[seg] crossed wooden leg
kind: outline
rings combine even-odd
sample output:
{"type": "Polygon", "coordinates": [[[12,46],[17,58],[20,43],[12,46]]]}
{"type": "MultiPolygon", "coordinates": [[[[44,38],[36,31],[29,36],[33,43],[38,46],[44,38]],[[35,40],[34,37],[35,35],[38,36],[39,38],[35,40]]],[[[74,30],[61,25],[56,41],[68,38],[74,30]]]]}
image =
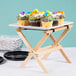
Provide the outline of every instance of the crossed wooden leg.
{"type": "Polygon", "coordinates": [[[48,36],[45,34],[44,36],[40,41],[36,47],[38,47],[33,49],[32,47],[26,38],[23,34],[20,29],[16,29],[17,32],[20,37],[23,41],[24,43],[31,52],[30,52],[28,56],[23,62],[20,67],[23,68],[24,66],[25,65],[29,62],[32,57],[34,57],[43,70],[45,73],[49,73],[48,72],[45,66],[44,65],[36,52],[36,50],[41,46],[39,45],[43,45],[41,44],[46,40],[48,36]]]}
{"type": "MultiPolygon", "coordinates": [[[[66,34],[70,29],[71,28],[66,29],[64,31],[58,39],[57,41],[54,36],[53,36],[51,32],[49,37],[51,38],[55,45],[60,45],[59,42],[63,39],[66,34]]],[[[65,53],[64,54],[63,48],[60,48],[59,50],[64,57],[67,61],[67,62],[72,63],[65,53]]],[[[50,53],[46,53],[48,54],[44,55],[42,59],[46,60],[45,59],[50,55],[50,53]]]]}
{"type": "Polygon", "coordinates": [[[30,60],[33,56],[30,52],[28,56],[25,60],[24,60],[20,67],[21,68],[23,68],[30,60]]]}

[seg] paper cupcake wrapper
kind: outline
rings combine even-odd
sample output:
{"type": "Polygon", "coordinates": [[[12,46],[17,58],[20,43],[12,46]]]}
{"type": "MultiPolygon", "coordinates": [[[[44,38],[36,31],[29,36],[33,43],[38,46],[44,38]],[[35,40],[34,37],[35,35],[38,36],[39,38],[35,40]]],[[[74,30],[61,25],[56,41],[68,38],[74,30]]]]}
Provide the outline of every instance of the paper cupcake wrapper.
{"type": "Polygon", "coordinates": [[[29,25],[29,20],[18,20],[18,25],[25,26],[29,25]]]}
{"type": "Polygon", "coordinates": [[[42,20],[41,25],[43,27],[47,27],[45,28],[52,27],[52,25],[53,21],[49,22],[43,22],[42,20]]]}
{"type": "Polygon", "coordinates": [[[58,24],[63,24],[64,23],[64,19],[59,19],[58,24]]]}

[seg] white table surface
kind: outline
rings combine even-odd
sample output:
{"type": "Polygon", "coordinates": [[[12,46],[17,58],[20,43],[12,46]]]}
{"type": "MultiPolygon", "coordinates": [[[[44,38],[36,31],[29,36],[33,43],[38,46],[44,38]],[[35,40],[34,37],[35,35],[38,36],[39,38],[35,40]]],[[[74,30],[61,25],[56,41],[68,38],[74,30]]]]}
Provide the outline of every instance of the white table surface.
{"type": "Polygon", "coordinates": [[[24,26],[18,25],[18,23],[9,24],[9,26],[16,27],[20,28],[18,27],[24,28],[30,30],[49,30],[53,29],[64,26],[68,25],[72,25],[73,23],[74,22],[65,21],[62,25],[54,26],[53,26],[49,28],[41,27],[29,26],[31,25],[27,26],[24,26]]]}

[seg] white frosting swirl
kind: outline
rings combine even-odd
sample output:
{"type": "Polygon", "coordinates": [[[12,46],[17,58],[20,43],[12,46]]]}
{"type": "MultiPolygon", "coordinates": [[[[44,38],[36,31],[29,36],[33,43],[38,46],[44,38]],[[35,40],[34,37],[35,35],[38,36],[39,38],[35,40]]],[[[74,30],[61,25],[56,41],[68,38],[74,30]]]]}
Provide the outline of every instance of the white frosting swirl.
{"type": "Polygon", "coordinates": [[[26,16],[26,14],[22,15],[23,14],[19,14],[20,17],[22,17],[26,16]]]}

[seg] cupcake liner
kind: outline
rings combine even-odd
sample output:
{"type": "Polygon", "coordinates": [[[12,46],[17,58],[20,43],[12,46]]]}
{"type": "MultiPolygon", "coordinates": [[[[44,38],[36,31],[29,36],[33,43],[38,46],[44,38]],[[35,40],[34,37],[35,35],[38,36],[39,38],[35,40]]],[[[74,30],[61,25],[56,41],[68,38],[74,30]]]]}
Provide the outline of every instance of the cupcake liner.
{"type": "Polygon", "coordinates": [[[29,25],[29,23],[30,25],[29,20],[18,20],[18,25],[25,26],[29,25]]]}
{"type": "Polygon", "coordinates": [[[47,22],[43,22],[42,20],[41,25],[43,27],[49,28],[53,26],[52,25],[53,21],[47,22]]]}

